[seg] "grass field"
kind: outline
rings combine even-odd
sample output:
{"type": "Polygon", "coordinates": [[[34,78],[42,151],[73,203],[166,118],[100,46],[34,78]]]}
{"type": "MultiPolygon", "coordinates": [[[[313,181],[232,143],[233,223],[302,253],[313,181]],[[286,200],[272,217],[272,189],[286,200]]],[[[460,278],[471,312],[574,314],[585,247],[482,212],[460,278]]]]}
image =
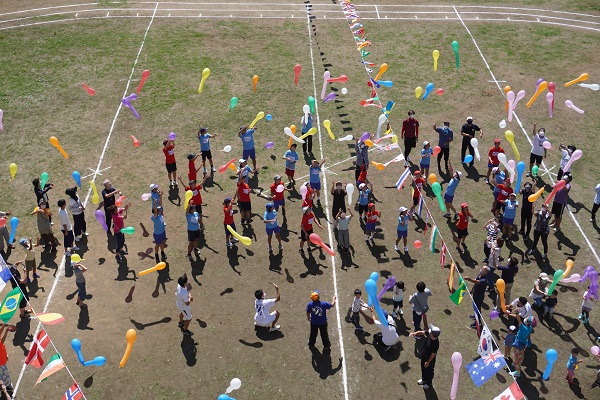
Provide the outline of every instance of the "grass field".
{"type": "MultiPolygon", "coordinates": [[[[410,206],[410,189],[398,192],[394,186],[403,167],[393,163],[384,171],[370,170],[377,207],[383,211],[374,246],[366,246],[357,218],[351,225],[352,256],[330,257],[318,251],[306,258],[297,254],[301,198],[295,191],[286,199],[287,223],[283,230],[284,252],[268,255],[262,216],[273,174],[283,174],[283,153],[288,142],[282,128],[299,123],[307,96],[319,96],[324,70],[351,78],[346,84],[330,84],[338,94],[336,101],[318,104],[318,121],[329,119],[336,137],[375,131],[379,112],[375,107],[362,108],[359,101],[370,97],[367,78],[345,20],[322,18],[315,6],[316,19],[154,18],[123,18],[84,20],[0,30],[1,75],[0,107],[4,112],[3,148],[0,166],[0,211],[11,211],[21,219],[17,238],[37,235],[31,180],[45,170],[56,187],[49,193],[53,210],[67,187],[73,185],[72,170],[88,175],[79,194],[88,201],[86,215],[90,236],[79,245],[88,270],[89,309],[80,309],[74,303],[76,288],[70,267],[64,268],[62,252],[37,254],[42,277],[29,288],[34,309],[63,313],[66,322],[45,328],[88,399],[217,398],[234,376],[243,380],[242,388],[231,395],[237,398],[346,398],[364,398],[384,393],[395,398],[446,398],[452,379],[451,353],[461,351],[465,364],[476,356],[477,336],[469,327],[469,302],[457,307],[447,299],[447,268],[440,270],[439,255],[426,250],[429,235],[422,235],[423,223],[410,223],[409,244],[419,238],[425,245],[406,256],[393,251],[398,206],[410,206]],[[272,115],[273,121],[259,121],[256,137],[259,173],[252,181],[253,227],[237,230],[255,241],[251,246],[226,250],[221,221],[221,202],[235,191],[235,178],[227,172],[208,180],[203,193],[206,230],[199,259],[187,261],[182,189],[168,191],[165,208],[168,238],[168,269],[138,279],[134,273],[153,266],[150,206],[139,198],[152,182],[167,187],[160,142],[171,132],[177,132],[176,153],[180,176],[186,178],[186,154],[199,152],[196,131],[200,123],[218,136],[210,142],[217,167],[242,153],[236,129],[251,121],[259,110],[272,115]],[[368,324],[363,336],[344,320],[355,287],[362,287],[372,270],[405,281],[409,295],[420,279],[433,291],[429,320],[443,329],[433,390],[425,391],[415,383],[421,377],[408,306],[398,328],[402,341],[387,354],[370,344],[376,329],[368,324]],[[127,225],[135,226],[136,234],[127,237],[128,256],[118,264],[114,257],[115,240],[107,238],[95,220],[86,182],[93,177],[99,188],[106,177],[133,203],[127,225]],[[329,311],[329,330],[333,345],[331,353],[308,350],[305,306],[313,289],[319,289],[325,300],[338,293],[339,309],[329,311]],[[273,334],[253,330],[253,291],[261,287],[272,297],[271,281],[281,286],[281,332],[273,334]],[[186,271],[193,280],[193,337],[181,339],[173,296],[177,278],[186,271]],[[118,105],[123,95],[134,92],[144,69],[152,73],[134,105],[141,116],[140,122],[118,105]],[[75,336],[81,340],[86,360],[102,354],[108,360],[104,368],[81,367],[69,344],[75,336]],[[125,331],[136,328],[138,337],[126,368],[117,368],[125,347],[125,331]],[[47,141],[54,134],[71,157],[66,161],[47,141]],[[202,94],[197,93],[201,70],[212,69],[202,94]],[[293,84],[293,65],[302,64],[299,86],[293,84]],[[14,180],[7,172],[11,161],[20,167],[14,180]],[[98,93],[92,98],[80,87],[85,82],[98,93]],[[239,97],[238,107],[228,113],[230,97],[239,97]],[[251,78],[260,75],[257,93],[252,92],[251,78]],[[143,145],[134,149],[128,136],[135,135],[143,145]],[[261,149],[268,140],[276,142],[274,149],[261,149]],[[234,147],[229,155],[219,151],[226,145],[234,147]]],[[[520,272],[512,294],[527,296],[540,270],[551,274],[572,257],[578,274],[588,265],[597,265],[598,226],[587,221],[600,171],[592,156],[600,150],[594,135],[600,129],[597,93],[577,86],[564,88],[562,84],[587,71],[593,84],[600,75],[597,32],[543,25],[465,22],[497,79],[528,94],[516,110],[526,132],[514,121],[510,124],[523,160],[529,157],[531,125],[544,126],[553,145],[545,164],[555,173],[560,160],[559,142],[582,148],[584,157],[574,164],[570,207],[581,229],[565,214],[562,232],[550,235],[549,262],[524,255],[526,244],[520,236],[502,254],[519,258],[520,272]],[[550,120],[543,94],[529,110],[524,108],[540,76],[557,83],[555,114],[550,120]],[[586,111],[582,116],[562,105],[567,98],[586,111]]],[[[497,123],[506,116],[503,99],[470,36],[460,22],[381,20],[363,21],[371,45],[369,60],[390,65],[384,76],[395,85],[379,92],[382,102],[396,101],[389,120],[397,133],[408,109],[416,110],[423,140],[437,141],[431,125],[449,119],[456,135],[468,114],[485,132],[479,148],[484,155],[495,137],[500,137],[510,159],[513,155],[497,123]],[[445,90],[444,95],[416,101],[413,88],[432,82],[445,90]],[[461,68],[456,70],[450,44],[455,39],[461,44],[461,68]],[[439,71],[432,72],[431,50],[440,49],[439,71]]],[[[560,285],[556,319],[535,329],[519,383],[529,399],[594,398],[597,389],[590,389],[598,365],[588,351],[598,335],[594,309],[590,326],[577,321],[584,284],[560,285]],[[584,362],[577,371],[578,387],[569,388],[562,376],[571,347],[580,347],[584,362]],[[550,381],[541,381],[547,348],[555,348],[560,356],[550,381]]],[[[460,183],[455,204],[468,201],[473,214],[467,251],[460,255],[451,244],[451,225],[445,222],[432,192],[425,200],[463,275],[475,276],[483,258],[481,247],[492,196],[484,181],[486,167],[483,159],[460,183]]],[[[315,158],[327,159],[323,181],[329,189],[334,181],[354,181],[354,146],[330,140],[322,126],[313,148],[315,158]]],[[[59,398],[72,383],[65,370],[33,388],[40,371],[28,366],[18,389],[20,399],[59,398]]],[[[17,331],[8,335],[9,371],[15,385],[37,326],[35,321],[12,319],[17,331]]],[[[459,387],[460,398],[494,398],[513,381],[505,372],[476,389],[463,367],[459,387]]],[[[598,12],[595,2],[520,1],[508,5],[591,13],[598,12]]],[[[316,233],[335,246],[330,225],[331,196],[322,196],[323,209],[315,211],[325,229],[316,233]]],[[[460,164],[460,140],[455,140],[450,154],[454,167],[466,172],[460,164]]],[[[398,152],[371,151],[370,160],[388,162],[398,152]]],[[[496,336],[506,331],[506,320],[487,321],[496,336]]],[[[100,7],[140,8],[141,3],[100,3],[100,7]]],[[[309,158],[301,157],[297,175],[307,175],[309,158]]],[[[11,263],[24,257],[19,248],[7,258],[11,263]]],[[[270,6],[247,4],[239,9],[266,9],[270,6]]],[[[543,175],[539,185],[551,185],[550,176],[543,175]]],[[[483,5],[481,1],[464,1],[462,5],[483,5]]],[[[391,311],[389,295],[381,303],[391,311]]],[[[493,302],[486,298],[485,315],[493,302]]],[[[55,352],[47,348],[44,361],[55,352]]]]}

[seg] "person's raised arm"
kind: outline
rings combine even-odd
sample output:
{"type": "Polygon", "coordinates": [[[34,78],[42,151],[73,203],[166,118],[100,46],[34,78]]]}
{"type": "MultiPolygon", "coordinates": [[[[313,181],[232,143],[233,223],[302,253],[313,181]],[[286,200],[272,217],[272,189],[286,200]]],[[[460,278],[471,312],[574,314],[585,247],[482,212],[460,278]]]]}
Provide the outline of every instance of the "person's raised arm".
{"type": "Polygon", "coordinates": [[[275,301],[276,303],[280,301],[280,293],[278,285],[277,285],[273,283],[274,286],[276,290],[276,297],[275,301]]]}
{"type": "Polygon", "coordinates": [[[335,296],[333,296],[331,306],[334,307],[337,301],[337,297],[335,296]]]}

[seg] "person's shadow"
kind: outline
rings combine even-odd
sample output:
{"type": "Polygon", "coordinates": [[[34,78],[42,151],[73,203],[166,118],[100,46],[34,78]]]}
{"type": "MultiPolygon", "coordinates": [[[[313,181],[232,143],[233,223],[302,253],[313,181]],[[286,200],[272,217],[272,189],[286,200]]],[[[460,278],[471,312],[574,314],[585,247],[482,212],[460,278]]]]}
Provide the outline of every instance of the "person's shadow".
{"type": "Polygon", "coordinates": [[[181,343],[181,348],[184,356],[186,360],[186,364],[191,367],[195,366],[197,361],[196,357],[197,351],[196,347],[197,343],[193,340],[191,336],[183,335],[181,343]]]}
{"type": "Polygon", "coordinates": [[[279,274],[281,274],[282,266],[283,250],[280,250],[280,252],[276,254],[272,252],[269,253],[269,270],[275,272],[279,274]]]}
{"type": "Polygon", "coordinates": [[[237,245],[235,245],[227,249],[227,256],[231,267],[234,272],[241,276],[241,272],[236,269],[237,266],[240,265],[239,259],[241,258],[246,259],[246,257],[240,254],[239,253],[239,249],[237,245]]]}
{"type": "Polygon", "coordinates": [[[168,200],[173,204],[178,207],[182,206],[181,205],[181,199],[179,193],[179,186],[170,186],[169,189],[168,196],[168,200]]]}
{"type": "Polygon", "coordinates": [[[118,274],[115,280],[119,281],[130,280],[137,280],[136,274],[134,270],[129,269],[128,266],[127,258],[123,256],[118,259],[117,261],[118,265],[118,271],[117,269],[118,274]],[[132,278],[128,278],[129,274],[131,274],[134,276],[132,278]]]}
{"type": "MultiPolygon", "coordinates": [[[[78,321],[77,328],[81,330],[93,330],[93,328],[88,325],[90,321],[88,307],[80,307],[80,309],[78,321]]],[[[87,300],[87,295],[86,298],[87,300]]]]}
{"type": "Polygon", "coordinates": [[[334,368],[332,367],[331,350],[329,349],[324,349],[322,354],[315,348],[311,348],[312,358],[312,364],[313,368],[319,375],[320,379],[326,379],[330,376],[334,375],[341,369],[342,365],[342,356],[338,360],[338,366],[334,368]]]}

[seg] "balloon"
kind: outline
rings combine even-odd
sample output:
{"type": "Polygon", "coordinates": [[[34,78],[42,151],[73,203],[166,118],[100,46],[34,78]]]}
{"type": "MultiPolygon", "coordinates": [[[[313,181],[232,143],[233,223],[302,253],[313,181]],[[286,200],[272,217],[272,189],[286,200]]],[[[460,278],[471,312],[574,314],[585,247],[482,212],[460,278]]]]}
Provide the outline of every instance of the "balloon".
{"type": "Polygon", "coordinates": [[[479,162],[481,158],[480,155],[478,148],[478,139],[474,138],[473,137],[470,141],[471,146],[474,148],[475,156],[476,157],[479,162]]]}
{"type": "Polygon", "coordinates": [[[511,122],[512,120],[513,110],[513,106],[515,98],[515,93],[511,90],[506,93],[506,100],[508,104],[508,121],[511,122]]]}
{"type": "Polygon", "coordinates": [[[429,94],[433,91],[434,87],[434,84],[432,83],[428,83],[426,87],[425,92],[423,96],[422,101],[425,101],[429,94]]]}
{"type": "Polygon", "coordinates": [[[444,212],[447,212],[444,200],[441,193],[441,185],[437,182],[435,182],[431,184],[432,188],[432,190],[436,196],[441,210],[444,212]]]}
{"type": "Polygon", "coordinates": [[[296,64],[294,67],[294,81],[295,85],[298,85],[298,81],[301,70],[301,66],[300,64],[296,64]]]}
{"type": "Polygon", "coordinates": [[[549,287],[547,294],[547,296],[551,296],[556,286],[560,281],[562,279],[564,272],[561,270],[556,270],[553,276],[553,281],[549,287]]]}
{"type": "Polygon", "coordinates": [[[508,161],[506,155],[503,153],[499,153],[497,157],[500,163],[508,170],[511,175],[514,175],[515,173],[514,169],[512,169],[508,163],[508,161]]]}
{"type": "Polygon", "coordinates": [[[496,280],[496,286],[498,293],[502,312],[504,313],[506,312],[505,293],[505,281],[501,278],[496,280]]]}
{"type": "Polygon", "coordinates": [[[137,99],[137,95],[134,93],[121,100],[122,101],[122,105],[129,109],[132,113],[136,119],[140,120],[140,116],[136,109],[132,106],[131,101],[137,99]]]}
{"type": "Polygon", "coordinates": [[[3,111],[4,110],[0,109],[0,130],[3,130],[4,128],[2,120],[3,118],[3,111]]]}
{"type": "Polygon", "coordinates": [[[232,97],[230,100],[229,112],[233,110],[233,108],[237,105],[239,100],[238,99],[237,97],[232,97]]]}
{"type": "Polygon", "coordinates": [[[543,144],[543,147],[547,150],[551,149],[552,147],[551,143],[549,141],[545,141],[543,144]]]}
{"type": "Polygon", "coordinates": [[[91,88],[85,84],[83,82],[82,86],[87,92],[90,96],[94,96],[95,94],[95,90],[91,88]]]}
{"type": "Polygon", "coordinates": [[[78,358],[79,362],[83,365],[85,361],[84,360],[81,350],[81,343],[79,339],[75,338],[71,340],[71,346],[72,348],[75,352],[78,358]]]}
{"type": "Polygon", "coordinates": [[[309,237],[310,241],[314,244],[320,247],[332,256],[335,256],[335,251],[334,251],[325,244],[319,236],[318,234],[313,233],[309,235],[309,237]]]}
{"type": "Polygon", "coordinates": [[[373,161],[371,161],[371,164],[376,167],[380,171],[385,169],[385,165],[384,164],[373,161]]]}
{"type": "MultiPolygon", "coordinates": [[[[7,218],[3,217],[1,218],[0,219],[0,228],[3,228],[6,224],[6,219],[7,218]]],[[[350,202],[349,204],[351,204],[350,202]]]]}
{"type": "Polygon", "coordinates": [[[587,295],[586,296],[586,300],[590,295],[597,299],[598,299],[598,274],[593,266],[587,266],[584,275],[580,278],[579,283],[584,281],[589,278],[591,283],[590,283],[587,295]]]}
{"type": "Polygon", "coordinates": [[[520,154],[514,140],[514,135],[512,131],[508,130],[505,133],[505,137],[508,142],[509,142],[517,160],[517,161],[520,160],[520,154]]]}
{"type": "Polygon", "coordinates": [[[444,94],[444,90],[443,88],[439,88],[436,90],[436,94],[439,96],[443,95],[444,94]]]}
{"type": "Polygon", "coordinates": [[[271,114],[267,114],[265,118],[267,121],[271,121],[272,119],[273,118],[271,114]]]}
{"type": "Polygon", "coordinates": [[[471,154],[467,154],[469,155],[466,155],[463,161],[464,165],[465,164],[469,163],[473,161],[473,156],[471,154]]]}
{"type": "Polygon", "coordinates": [[[122,196],[124,195],[120,196],[118,196],[120,197],[115,200],[115,204],[118,208],[119,207],[122,205],[123,201],[127,200],[126,199],[126,196],[122,196]]]}
{"type": "Polygon", "coordinates": [[[453,400],[455,400],[457,396],[458,385],[459,381],[459,374],[463,359],[460,352],[454,352],[451,357],[451,361],[453,366],[453,378],[452,382],[450,398],[453,400]]]}
{"type": "Polygon", "coordinates": [[[275,143],[271,141],[270,141],[265,144],[264,149],[267,148],[265,149],[270,149],[274,147],[275,143]]]}
{"type": "Polygon", "coordinates": [[[552,349],[548,349],[545,354],[545,355],[547,362],[547,366],[542,376],[543,380],[548,380],[550,376],[554,364],[557,360],[558,358],[558,354],[556,350],[552,349]]]}
{"type": "Polygon", "coordinates": [[[251,238],[246,237],[239,234],[230,226],[232,225],[227,225],[227,230],[236,238],[245,245],[248,246],[252,244],[252,242],[251,238]]]}
{"type": "Polygon", "coordinates": [[[554,82],[549,82],[548,85],[548,89],[551,94],[552,92],[553,98],[551,103],[551,107],[553,113],[554,107],[554,97],[556,85],[554,82]]]}
{"type": "Polygon", "coordinates": [[[297,129],[295,125],[290,125],[289,129],[290,129],[292,134],[295,134],[297,129]]]}
{"type": "Polygon", "coordinates": [[[571,155],[571,157],[563,169],[564,173],[565,172],[569,171],[570,168],[573,163],[574,162],[581,158],[582,154],[582,151],[580,150],[575,150],[571,155]]]}
{"type": "Polygon", "coordinates": [[[525,162],[521,161],[519,161],[516,166],[517,172],[517,179],[514,192],[519,194],[523,174],[525,170],[526,166],[525,162]]]}
{"type": "Polygon", "coordinates": [[[72,177],[78,186],[81,187],[81,177],[79,172],[77,171],[73,171],[72,173],[72,177]]]}
{"type": "Polygon", "coordinates": [[[160,262],[153,267],[145,270],[140,271],[138,274],[140,277],[155,271],[163,270],[166,266],[166,263],[164,262],[160,262]]]}
{"type": "Polygon", "coordinates": [[[434,62],[433,66],[434,72],[437,71],[438,65],[439,51],[437,50],[433,50],[432,55],[434,62]]]}
{"type": "Polygon", "coordinates": [[[230,161],[223,165],[219,167],[218,172],[220,173],[224,173],[230,165],[232,165],[238,159],[236,158],[232,158],[230,161]]]}
{"type": "Polygon", "coordinates": [[[131,235],[134,234],[135,230],[135,228],[131,226],[127,227],[126,227],[122,229],[121,228],[121,232],[131,235]]]}
{"type": "Polygon", "coordinates": [[[581,109],[574,105],[572,101],[570,100],[566,100],[565,102],[565,106],[572,109],[581,114],[584,114],[585,112],[585,111],[581,109]]]}
{"type": "Polygon", "coordinates": [[[392,137],[392,142],[395,144],[399,143],[398,142],[398,136],[394,134],[392,137]]]}
{"type": "Polygon", "coordinates": [[[376,138],[379,139],[380,137],[380,133],[382,125],[387,121],[387,115],[385,114],[381,114],[378,119],[378,124],[376,134],[376,138]]]}
{"type": "Polygon", "coordinates": [[[341,91],[342,94],[345,95],[348,93],[348,89],[346,88],[342,88],[341,91]]]}
{"type": "MultiPolygon", "coordinates": [[[[516,164],[514,160],[508,160],[507,165],[513,170],[511,171],[515,171],[516,165],[516,164]]],[[[514,173],[510,175],[510,182],[513,183],[514,181],[515,174],[514,173]]]]}
{"type": "Polygon", "coordinates": [[[570,283],[579,282],[579,281],[581,278],[582,277],[578,274],[573,274],[567,278],[562,277],[564,278],[560,281],[563,283],[570,283]]]}
{"type": "Polygon", "coordinates": [[[51,136],[50,139],[49,138],[51,144],[58,149],[63,156],[64,158],[68,159],[69,157],[67,153],[65,151],[60,144],[58,140],[55,136],[51,136]]]}
{"type": "Polygon", "coordinates": [[[232,146],[230,145],[226,145],[221,151],[228,153],[229,152],[232,150],[232,146]]]}
{"type": "Polygon", "coordinates": [[[422,87],[418,86],[415,89],[415,96],[418,100],[421,95],[423,90],[422,91],[422,87]]]}
{"type": "Polygon", "coordinates": [[[583,73],[577,78],[564,84],[565,87],[567,87],[579,82],[581,82],[587,80],[589,76],[588,75],[587,73],[583,73]]]}
{"type": "Polygon", "coordinates": [[[532,203],[536,201],[539,196],[543,193],[545,188],[543,187],[542,187],[535,193],[528,196],[528,201],[532,203]]]}
{"type": "Polygon", "coordinates": [[[231,164],[229,165],[229,169],[230,169],[235,173],[237,172],[237,168],[236,168],[235,164],[231,164]]]}
{"type": "Polygon", "coordinates": [[[192,198],[193,197],[193,193],[192,190],[187,190],[185,193],[184,209],[187,210],[189,202],[192,198]]]}
{"type": "Polygon", "coordinates": [[[174,132],[170,132],[168,136],[168,140],[172,141],[176,139],[177,136],[176,135],[174,132]]]}
{"type": "Polygon", "coordinates": [[[391,275],[386,281],[383,287],[380,291],[378,295],[377,296],[377,300],[378,298],[379,302],[385,293],[387,291],[393,287],[396,283],[396,277],[392,276],[391,275]]]}
{"type": "Polygon", "coordinates": [[[306,185],[303,184],[300,188],[300,193],[303,200],[305,199],[306,194],[308,190],[306,186],[306,185]]]}
{"type": "Polygon", "coordinates": [[[98,204],[99,202],[99,197],[97,189],[95,183],[92,181],[89,182],[91,189],[92,187],[93,193],[92,200],[93,204],[98,204]]]}
{"type": "Polygon", "coordinates": [[[596,84],[586,84],[580,83],[579,86],[582,87],[590,89],[596,91],[600,90],[600,85],[596,84]]]}
{"type": "Polygon", "coordinates": [[[553,110],[554,94],[550,92],[546,94],[546,99],[548,104],[548,108],[549,116],[551,119],[553,115],[553,110]]]}
{"type": "Polygon", "coordinates": [[[333,100],[337,95],[336,93],[332,92],[331,91],[323,100],[323,102],[327,102],[333,100]]]}
{"type": "Polygon", "coordinates": [[[504,119],[499,122],[499,127],[502,129],[506,128],[507,124],[506,126],[506,122],[504,119]]]}
{"type": "Polygon", "coordinates": [[[387,319],[383,313],[383,311],[380,306],[379,301],[377,301],[377,286],[376,282],[372,279],[368,279],[365,283],[365,288],[369,296],[369,299],[373,299],[373,305],[379,317],[380,321],[383,326],[387,327],[388,325],[387,319]]]}
{"type": "Polygon", "coordinates": [[[345,75],[340,75],[339,77],[333,78],[328,79],[328,83],[335,82],[345,83],[348,81],[348,77],[345,75]]]}
{"type": "Polygon", "coordinates": [[[329,135],[332,140],[335,140],[335,136],[333,134],[331,130],[331,124],[329,120],[325,120],[324,119],[323,124],[327,131],[329,135]]]}
{"type": "Polygon", "coordinates": [[[78,254],[72,254],[70,258],[71,262],[73,262],[78,263],[82,261],[82,259],[80,255],[78,254]]]}
{"type": "Polygon", "coordinates": [[[150,75],[150,71],[148,70],[144,70],[142,73],[141,80],[136,90],[136,93],[140,93],[143,87],[145,82],[150,75]]]}
{"type": "Polygon", "coordinates": [[[433,149],[433,155],[437,155],[441,150],[441,147],[439,146],[435,146],[433,149]]]}
{"type": "Polygon", "coordinates": [[[377,281],[379,278],[379,273],[375,271],[370,274],[370,279],[374,280],[372,281],[377,281]]]}
{"type": "Polygon", "coordinates": [[[300,136],[299,139],[301,140],[309,136],[316,134],[318,130],[316,130],[318,129],[314,127],[310,129],[308,129],[310,130],[306,133],[300,136]]]}
{"type": "Polygon", "coordinates": [[[490,319],[493,320],[498,318],[499,316],[499,312],[495,310],[491,310],[493,311],[490,311],[490,319]]]}
{"type": "Polygon", "coordinates": [[[420,249],[422,245],[422,242],[419,240],[415,240],[413,244],[416,249],[420,249]]]}
{"type": "Polygon", "coordinates": [[[571,259],[567,259],[565,263],[566,268],[565,269],[563,276],[563,280],[568,277],[574,265],[574,261],[571,259]]]}
{"type": "MultiPolygon", "coordinates": [[[[314,97],[312,96],[308,96],[307,100],[310,112],[312,113],[310,114],[315,114],[316,110],[316,101],[314,97]]],[[[305,114],[307,113],[306,111],[305,114]]],[[[303,109],[304,111],[304,108],[303,109]]],[[[295,131],[294,132],[295,134],[295,131]]]]}
{"type": "Polygon", "coordinates": [[[320,98],[323,99],[324,99],[325,95],[325,92],[327,88],[328,79],[330,79],[330,71],[325,71],[323,75],[323,83],[322,90],[320,98]]]}
{"type": "Polygon", "coordinates": [[[101,356],[98,356],[93,359],[93,360],[86,361],[82,364],[85,366],[95,366],[99,367],[103,366],[106,362],[106,361],[105,357],[101,356]]]}
{"type": "Polygon", "coordinates": [[[241,386],[242,383],[240,379],[238,378],[233,378],[230,383],[228,389],[227,387],[226,393],[230,393],[234,390],[238,390],[241,386]]]}
{"type": "Polygon", "coordinates": [[[457,41],[453,41],[452,43],[452,47],[455,54],[455,56],[456,68],[460,68],[460,62],[459,51],[459,45],[457,41]]]}
{"type": "Polygon", "coordinates": [[[129,329],[126,333],[126,338],[127,344],[125,352],[119,364],[120,368],[124,367],[128,360],[134,343],[135,343],[137,335],[135,329],[129,329]]]}
{"type": "Polygon", "coordinates": [[[259,111],[261,112],[258,112],[255,118],[251,123],[249,126],[249,128],[253,128],[256,123],[261,119],[264,118],[265,114],[263,111],[259,111]]]}
{"type": "Polygon", "coordinates": [[[256,94],[257,84],[259,80],[259,79],[258,75],[254,75],[252,79],[253,90],[254,94],[255,92],[256,94]]]}
{"type": "Polygon", "coordinates": [[[526,107],[529,108],[530,108],[533,103],[539,95],[540,94],[547,89],[548,85],[549,84],[545,81],[542,81],[537,88],[535,93],[529,101],[527,102],[526,107]]]}
{"type": "Polygon", "coordinates": [[[140,142],[139,141],[134,135],[130,135],[131,140],[132,138],[133,145],[134,147],[138,147],[140,146],[140,142]]]}
{"type": "Polygon", "coordinates": [[[393,86],[393,82],[391,81],[382,81],[380,80],[376,82],[381,86],[387,87],[391,87],[393,86]]]}
{"type": "Polygon", "coordinates": [[[600,353],[600,347],[596,346],[592,346],[590,350],[590,351],[594,356],[598,356],[600,353]]]}
{"type": "Polygon", "coordinates": [[[282,193],[285,189],[284,185],[282,184],[281,184],[277,186],[276,191],[278,193],[282,193]]]}
{"type": "Polygon", "coordinates": [[[532,173],[533,177],[537,177],[538,176],[539,168],[537,165],[534,165],[532,168],[532,173]]]}
{"type": "Polygon", "coordinates": [[[437,178],[436,174],[432,173],[430,173],[428,177],[428,181],[431,186],[434,182],[438,181],[437,180],[437,178]]]}
{"type": "Polygon", "coordinates": [[[150,199],[151,195],[151,193],[143,193],[141,197],[143,201],[148,201],[150,199]]]}
{"type": "Polygon", "coordinates": [[[355,188],[353,184],[352,183],[348,183],[346,186],[347,199],[348,205],[352,205],[352,196],[354,192],[355,188]]]}
{"type": "Polygon", "coordinates": [[[377,81],[380,79],[384,72],[386,72],[388,68],[388,64],[386,63],[382,63],[379,68],[379,70],[375,78],[375,81],[377,81]]]}
{"type": "Polygon", "coordinates": [[[231,397],[226,394],[223,394],[219,395],[219,396],[217,400],[235,400],[235,399],[231,397]]]}
{"type": "Polygon", "coordinates": [[[559,180],[555,185],[552,191],[548,196],[545,201],[544,204],[549,204],[549,203],[556,193],[564,187],[566,183],[567,182],[563,180],[559,180]]]}
{"type": "Polygon", "coordinates": [[[198,92],[199,95],[202,91],[206,80],[209,76],[210,74],[210,70],[209,68],[205,68],[202,72],[202,76],[199,87],[198,92]]]}
{"type": "Polygon", "coordinates": [[[360,141],[364,142],[369,139],[370,139],[370,133],[368,132],[364,132],[361,136],[360,141]]]}
{"type": "Polygon", "coordinates": [[[368,139],[364,141],[365,145],[369,147],[372,147],[373,146],[373,142],[369,139],[368,139]]]}
{"type": "Polygon", "coordinates": [[[17,166],[15,163],[11,163],[9,166],[9,169],[11,177],[14,179],[15,176],[17,172],[18,167],[17,166]]]}
{"type": "Polygon", "coordinates": [[[16,230],[19,224],[19,218],[15,217],[12,217],[10,220],[11,232],[9,238],[9,243],[11,244],[14,242],[16,233],[16,230]]]}
{"type": "MultiPolygon", "coordinates": [[[[506,85],[503,90],[506,98],[507,93],[512,90],[510,86],[506,85]]],[[[505,103],[505,107],[504,111],[507,112],[509,111],[509,102],[507,97],[506,99],[505,103]]],[[[502,130],[504,127],[501,126],[502,130]]]]}
{"type": "Polygon", "coordinates": [[[45,188],[46,185],[49,179],[49,175],[47,172],[43,172],[40,176],[40,186],[42,189],[45,188]]]}

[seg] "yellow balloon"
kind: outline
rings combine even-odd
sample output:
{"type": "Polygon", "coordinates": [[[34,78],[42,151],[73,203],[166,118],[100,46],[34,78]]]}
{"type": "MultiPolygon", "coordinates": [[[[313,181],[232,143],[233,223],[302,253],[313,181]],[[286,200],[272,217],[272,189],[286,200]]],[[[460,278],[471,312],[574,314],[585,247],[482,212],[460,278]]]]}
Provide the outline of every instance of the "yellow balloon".
{"type": "Polygon", "coordinates": [[[395,144],[399,143],[398,142],[398,136],[394,134],[391,139],[393,140],[391,141],[395,144]]]}
{"type": "Polygon", "coordinates": [[[437,181],[437,177],[434,173],[430,173],[430,175],[428,177],[429,184],[431,185],[437,181]]]}
{"type": "Polygon", "coordinates": [[[317,133],[317,128],[312,127],[307,133],[306,133],[300,136],[299,139],[301,139],[301,140],[307,137],[308,136],[315,135],[313,134],[317,133]]]}
{"type": "Polygon", "coordinates": [[[508,130],[505,133],[505,137],[508,142],[514,142],[514,133],[512,131],[508,130]]]}
{"type": "Polygon", "coordinates": [[[192,198],[193,197],[193,193],[191,190],[187,190],[185,193],[184,209],[187,210],[189,202],[192,198]]]}
{"type": "Polygon", "coordinates": [[[166,263],[165,262],[161,262],[159,263],[153,267],[139,272],[138,275],[139,276],[143,276],[152,272],[162,270],[166,267],[166,263]]]}
{"type": "Polygon", "coordinates": [[[251,128],[255,127],[254,126],[260,119],[264,118],[265,114],[262,110],[261,112],[258,112],[255,118],[249,126],[251,128]]]}
{"type": "Polygon", "coordinates": [[[208,78],[210,74],[210,70],[209,68],[205,68],[202,72],[202,76],[198,91],[199,95],[202,91],[206,80],[208,78]]]}
{"type": "Polygon", "coordinates": [[[99,202],[99,197],[96,185],[95,184],[93,181],[89,181],[91,189],[92,187],[93,193],[92,200],[93,204],[98,204],[99,202]]]}
{"type": "Polygon", "coordinates": [[[528,196],[528,201],[532,203],[536,201],[541,194],[543,193],[545,188],[543,187],[542,187],[535,193],[528,196]]]}
{"type": "Polygon", "coordinates": [[[373,142],[369,139],[366,139],[364,142],[366,146],[371,147],[373,146],[373,142]]]}
{"type": "Polygon", "coordinates": [[[331,130],[331,124],[329,120],[325,120],[324,119],[323,124],[327,131],[329,135],[332,140],[335,140],[335,137],[331,130]]]}
{"type": "Polygon", "coordinates": [[[15,163],[11,163],[9,167],[9,170],[12,178],[14,178],[17,172],[17,165],[15,163]]]}
{"type": "Polygon", "coordinates": [[[120,362],[120,368],[122,368],[127,362],[132,350],[133,345],[136,341],[137,335],[136,331],[133,329],[129,329],[126,334],[126,338],[127,344],[125,352],[120,362]]]}
{"type": "Polygon", "coordinates": [[[439,52],[438,50],[434,50],[432,53],[432,56],[434,60],[434,71],[437,71],[438,61],[439,56],[439,52]]]}
{"type": "Polygon", "coordinates": [[[422,93],[422,87],[418,86],[419,87],[416,87],[415,91],[415,95],[418,100],[422,93]]]}
{"type": "Polygon", "coordinates": [[[388,64],[383,62],[379,68],[378,74],[376,76],[374,80],[377,81],[380,79],[383,74],[388,68],[388,64]]]}
{"type": "Polygon", "coordinates": [[[71,261],[77,263],[78,263],[83,260],[82,259],[80,256],[81,255],[76,254],[72,254],[71,257],[71,261]]]}
{"type": "Polygon", "coordinates": [[[573,269],[574,264],[573,260],[569,259],[567,259],[565,264],[566,266],[566,268],[563,274],[562,280],[563,279],[564,279],[570,274],[572,267],[573,269]]]}
{"type": "Polygon", "coordinates": [[[245,245],[249,246],[250,245],[252,244],[252,239],[241,235],[234,230],[231,226],[232,225],[227,225],[227,228],[230,233],[241,242],[245,245]]]}

